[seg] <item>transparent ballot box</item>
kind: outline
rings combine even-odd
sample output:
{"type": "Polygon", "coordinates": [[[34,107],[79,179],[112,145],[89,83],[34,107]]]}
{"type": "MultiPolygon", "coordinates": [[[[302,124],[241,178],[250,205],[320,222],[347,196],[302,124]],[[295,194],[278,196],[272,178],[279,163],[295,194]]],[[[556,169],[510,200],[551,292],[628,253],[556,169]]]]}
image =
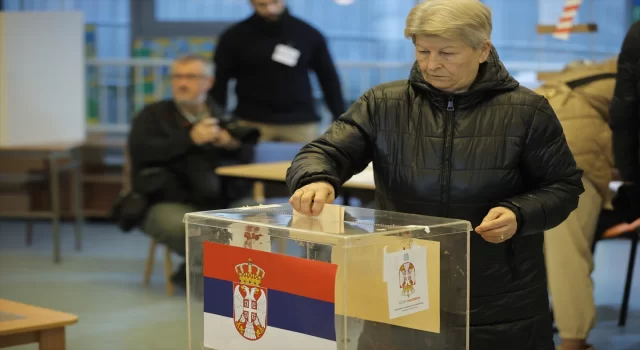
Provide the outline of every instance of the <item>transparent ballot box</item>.
{"type": "Polygon", "coordinates": [[[455,350],[468,349],[469,307],[469,246],[470,222],[327,204],[319,216],[308,217],[295,212],[289,204],[274,204],[186,214],[184,219],[187,232],[187,259],[188,349],[241,350],[267,349],[278,350],[341,350],[414,349],[455,350]]]}

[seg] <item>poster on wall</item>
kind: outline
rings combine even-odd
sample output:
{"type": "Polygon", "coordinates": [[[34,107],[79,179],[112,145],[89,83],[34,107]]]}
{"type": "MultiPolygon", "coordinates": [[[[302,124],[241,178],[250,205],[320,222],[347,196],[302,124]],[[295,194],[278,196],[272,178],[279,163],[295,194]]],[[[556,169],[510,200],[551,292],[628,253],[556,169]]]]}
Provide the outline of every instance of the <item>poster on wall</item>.
{"type": "MultiPolygon", "coordinates": [[[[98,68],[93,65],[86,65],[86,103],[87,123],[90,125],[99,123],[99,89],[98,85],[99,81],[98,76],[98,68]]],[[[96,26],[92,24],[87,24],[85,27],[85,59],[93,59],[97,57],[97,43],[96,26]]]]}
{"type": "Polygon", "coordinates": [[[632,12],[631,10],[632,18],[632,23],[634,23],[640,20],[640,0],[632,0],[632,12]]]}
{"type": "MultiPolygon", "coordinates": [[[[566,0],[539,0],[538,3],[538,24],[547,25],[556,25],[562,16],[566,4],[566,0]]],[[[580,22],[578,15],[574,16],[574,20],[576,23],[580,22]]]]}
{"type": "MultiPolygon", "coordinates": [[[[134,41],[133,50],[133,58],[140,58],[173,59],[181,55],[188,54],[197,54],[211,60],[217,42],[217,38],[207,37],[159,37],[157,38],[139,38],[134,41]]],[[[172,95],[169,86],[169,67],[148,67],[142,68],[142,82],[134,80],[135,87],[134,106],[135,110],[139,110],[146,104],[151,103],[156,101],[158,97],[163,98],[168,98],[172,95]]]]}

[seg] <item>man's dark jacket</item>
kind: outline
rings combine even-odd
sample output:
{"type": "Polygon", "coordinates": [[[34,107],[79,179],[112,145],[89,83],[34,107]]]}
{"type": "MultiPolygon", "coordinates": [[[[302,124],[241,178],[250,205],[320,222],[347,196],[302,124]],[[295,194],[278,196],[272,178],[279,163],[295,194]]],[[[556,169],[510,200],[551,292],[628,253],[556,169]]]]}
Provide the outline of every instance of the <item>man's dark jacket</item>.
{"type": "MultiPolygon", "coordinates": [[[[230,179],[219,179],[215,173],[217,166],[248,163],[253,160],[254,148],[257,135],[246,137],[246,133],[239,133],[232,122],[220,124],[230,131],[231,135],[243,141],[242,146],[235,150],[228,150],[208,144],[200,146],[195,144],[190,137],[190,131],[193,126],[180,112],[173,100],[164,100],[147,106],[134,118],[128,140],[128,150],[130,158],[133,190],[145,192],[142,188],[146,186],[161,187],[161,192],[153,195],[150,202],[169,201],[190,203],[199,205],[202,200],[198,191],[199,184],[195,184],[194,181],[212,181],[217,183],[218,193],[208,197],[205,209],[215,209],[225,207],[230,201],[239,199],[249,194],[250,186],[247,182],[230,179]],[[158,172],[151,171],[151,175],[147,177],[140,175],[150,169],[166,170],[160,176],[158,172]],[[150,184],[157,180],[163,184],[150,184]]],[[[210,111],[216,115],[219,111],[212,106],[210,111]]]]}
{"type": "Polygon", "coordinates": [[[640,183],[640,146],[639,142],[640,134],[640,107],[639,103],[640,95],[640,22],[636,22],[629,30],[624,40],[621,52],[618,58],[618,64],[616,80],[616,86],[610,109],[610,123],[613,134],[613,143],[616,167],[625,181],[640,183]]]}
{"type": "Polygon", "coordinates": [[[615,167],[619,170],[622,180],[629,183],[620,188],[613,202],[616,211],[622,215],[621,220],[630,222],[640,217],[640,69],[640,22],[636,22],[629,30],[623,42],[622,48],[618,57],[616,81],[616,86],[610,108],[610,126],[612,130],[612,139],[615,163],[615,167]]]}
{"type": "MultiPolygon", "coordinates": [[[[470,348],[474,350],[554,350],[543,251],[543,232],[560,224],[576,208],[579,196],[583,192],[582,175],[566,142],[562,128],[547,100],[518,84],[509,74],[493,49],[487,62],[481,64],[477,79],[468,92],[453,95],[437,90],[425,81],[416,63],[408,80],[392,82],[375,87],[367,92],[320,138],[303,147],[288,170],[287,181],[291,191],[312,182],[326,180],[337,189],[354,174],[361,171],[373,160],[377,209],[468,220],[476,228],[492,207],[505,206],[516,213],[519,229],[513,238],[501,244],[487,243],[478,233],[470,232],[470,348]]],[[[449,312],[464,311],[466,288],[453,284],[453,268],[441,273],[441,300],[444,320],[449,312]]],[[[463,338],[447,330],[440,337],[445,340],[442,349],[454,348],[463,338]]],[[[398,349],[422,349],[427,344],[415,338],[398,349]]],[[[390,341],[382,335],[374,343],[390,341]]],[[[373,327],[368,334],[379,334],[373,327]]]]}

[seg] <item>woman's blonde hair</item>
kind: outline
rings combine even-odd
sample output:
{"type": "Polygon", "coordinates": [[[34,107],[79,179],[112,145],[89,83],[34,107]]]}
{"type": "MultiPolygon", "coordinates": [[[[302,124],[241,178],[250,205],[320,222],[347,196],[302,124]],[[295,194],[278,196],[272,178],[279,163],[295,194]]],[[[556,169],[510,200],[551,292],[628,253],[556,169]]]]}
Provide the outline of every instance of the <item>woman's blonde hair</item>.
{"type": "Polygon", "coordinates": [[[460,40],[472,47],[477,49],[485,42],[490,40],[492,28],[492,18],[490,9],[479,0],[426,0],[413,8],[407,16],[404,34],[406,38],[411,38],[415,42],[416,35],[437,36],[449,39],[460,40]]]}

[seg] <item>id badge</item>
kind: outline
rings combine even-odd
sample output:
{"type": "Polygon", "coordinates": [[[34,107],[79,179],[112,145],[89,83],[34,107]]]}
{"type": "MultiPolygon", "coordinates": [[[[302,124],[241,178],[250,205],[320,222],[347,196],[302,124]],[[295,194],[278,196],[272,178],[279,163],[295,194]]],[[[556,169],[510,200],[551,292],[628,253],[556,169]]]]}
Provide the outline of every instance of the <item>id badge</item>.
{"type": "Polygon", "coordinates": [[[272,55],[272,60],[274,61],[290,67],[294,67],[297,65],[300,55],[301,54],[299,50],[283,44],[277,44],[272,55]]]}

